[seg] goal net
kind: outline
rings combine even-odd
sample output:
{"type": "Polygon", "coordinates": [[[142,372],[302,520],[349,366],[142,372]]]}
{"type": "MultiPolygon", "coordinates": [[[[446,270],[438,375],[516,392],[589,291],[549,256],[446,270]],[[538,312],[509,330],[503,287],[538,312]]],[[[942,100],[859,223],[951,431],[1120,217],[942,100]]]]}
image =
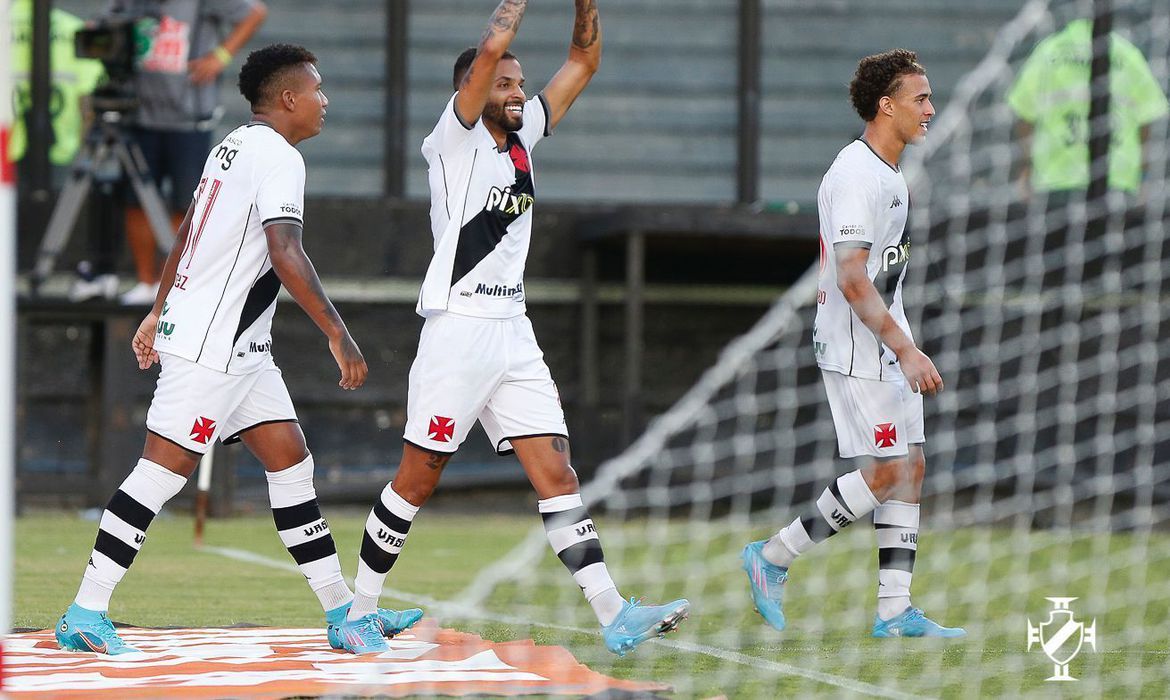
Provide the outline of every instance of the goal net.
{"type": "MultiPolygon", "coordinates": [[[[513,635],[570,643],[577,657],[606,673],[664,681],[685,697],[777,697],[790,694],[980,697],[1063,691],[1090,696],[1163,696],[1170,688],[1170,441],[1170,249],[1167,244],[1167,119],[1147,124],[1145,177],[1139,192],[1090,198],[1085,187],[1053,195],[1020,184],[1028,151],[1006,97],[1034,46],[1063,27],[1072,4],[1038,0],[1026,3],[935,120],[925,144],[908,150],[913,253],[903,292],[917,339],[946,380],[946,392],[926,400],[926,467],[913,603],[944,624],[966,627],[964,641],[871,639],[878,566],[874,530],[864,519],[797,559],[791,570],[784,600],[789,629],[776,633],[755,614],[739,554],[745,543],[770,536],[808,508],[833,478],[857,467],[840,458],[811,339],[817,286],[816,265],[747,333],[730,344],[698,383],[624,453],[603,465],[582,491],[598,527],[609,568],[623,593],[658,602],[685,595],[693,603],[692,617],[675,636],[643,646],[621,661],[606,656],[588,607],[553,553],[538,522],[524,543],[480,576],[462,597],[469,615],[492,616],[513,635]],[[1048,682],[1062,662],[1075,682],[1048,682]]],[[[1170,57],[1170,5],[1160,0],[1114,1],[1113,30],[1141,51],[1164,94],[1170,57]]],[[[1133,106],[1114,96],[1114,124],[1133,106]]]]}

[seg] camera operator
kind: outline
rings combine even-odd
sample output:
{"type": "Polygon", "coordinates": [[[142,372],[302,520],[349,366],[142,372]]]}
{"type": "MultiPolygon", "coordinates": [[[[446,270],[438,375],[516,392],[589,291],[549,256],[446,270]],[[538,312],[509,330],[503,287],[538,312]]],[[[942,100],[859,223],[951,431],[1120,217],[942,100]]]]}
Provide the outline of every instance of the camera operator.
{"type": "MultiPolygon", "coordinates": [[[[113,0],[107,9],[111,15],[157,18],[140,49],[133,84],[139,102],[130,132],[144,154],[151,176],[164,193],[175,230],[180,224],[199,179],[207,152],[211,146],[211,132],[222,109],[219,97],[219,78],[234,56],[254,34],[266,18],[267,8],[260,0],[113,0]]],[[[127,187],[126,228],[139,282],[120,298],[127,304],[153,304],[161,271],[156,244],[147,216],[127,187]]]]}

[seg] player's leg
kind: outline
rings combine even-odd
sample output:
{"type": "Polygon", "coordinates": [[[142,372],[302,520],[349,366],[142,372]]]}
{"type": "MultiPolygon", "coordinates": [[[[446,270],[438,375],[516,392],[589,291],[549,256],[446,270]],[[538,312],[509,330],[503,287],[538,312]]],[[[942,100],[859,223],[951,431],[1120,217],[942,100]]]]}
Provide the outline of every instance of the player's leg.
{"type": "Polygon", "coordinates": [[[650,637],[659,636],[675,628],[689,613],[689,602],[682,598],[663,605],[643,605],[639,602],[623,600],[606,567],[597,529],[581,498],[577,476],[571,465],[567,429],[557,390],[527,318],[521,317],[506,322],[510,328],[510,362],[506,376],[480,415],[481,424],[501,454],[514,450],[539,498],[538,505],[550,544],[583,592],[601,624],[606,645],[613,652],[623,654],[650,637]]]}
{"type": "Polygon", "coordinates": [[[57,626],[56,634],[59,644],[66,649],[120,653],[134,650],[121,643],[108,619],[107,613],[111,596],[146,540],[146,532],[154,517],[168,500],[177,494],[196,467],[201,455],[220,433],[216,418],[235,400],[232,391],[239,378],[208,370],[182,359],[164,355],[161,372],[147,417],[148,432],[142,457],[112,497],[101,518],[95,543],[76,598],[57,626]]]}
{"type": "Polygon", "coordinates": [[[910,589],[917,552],[920,521],[920,499],[925,467],[922,396],[909,391],[904,385],[901,392],[905,413],[908,455],[901,472],[885,475],[897,478],[885,492],[882,504],[875,509],[873,519],[877,540],[879,559],[877,611],[873,631],[875,637],[907,636],[960,637],[965,634],[964,629],[943,627],[923,615],[922,611],[912,606],[910,589]]]}
{"type": "Polygon", "coordinates": [[[334,540],[327,521],[321,514],[314,485],[314,460],[306,445],[302,431],[295,421],[265,423],[240,433],[240,439],[264,466],[273,518],[279,536],[322,606],[328,624],[340,624],[352,599],[352,592],[344,579],[334,540]]]}
{"type": "Polygon", "coordinates": [[[911,581],[917,553],[920,518],[919,497],[925,461],[921,444],[910,445],[909,459],[903,474],[905,480],[896,491],[874,511],[874,525],[877,536],[879,559],[878,609],[875,616],[872,635],[876,637],[961,637],[966,635],[965,629],[945,627],[925,616],[922,611],[911,604],[910,593],[911,581]]]}
{"type": "Polygon", "coordinates": [[[797,557],[874,510],[888,494],[888,490],[901,482],[907,455],[905,431],[899,388],[891,383],[863,380],[824,370],[822,374],[837,437],[840,455],[844,458],[867,457],[873,460],[866,468],[854,470],[832,480],[809,509],[767,540],[749,543],[742,551],[743,568],[748,575],[755,607],[768,624],[781,631],[787,625],[782,610],[784,588],[788,582],[789,568],[797,557]]]}
{"type": "Polygon", "coordinates": [[[386,632],[401,631],[421,619],[422,611],[417,609],[402,611],[404,616],[396,630],[387,630],[384,622],[379,621],[378,601],[386,578],[401,552],[415,516],[437,486],[442,470],[452,455],[427,451],[405,441],[399,468],[392,481],[385,486],[367,518],[360,547],[354,599],[338,632],[338,643],[345,649],[354,653],[369,653],[385,651],[388,647],[381,638],[386,632]]]}
{"type": "MultiPolygon", "coordinates": [[[[322,606],[326,619],[327,633],[331,646],[339,649],[338,628],[344,621],[354,596],[344,578],[336,548],[327,520],[321,515],[314,484],[314,460],[308,449],[280,370],[271,364],[260,373],[260,377],[232,416],[225,421],[226,443],[241,440],[265,467],[274,522],[279,536],[322,606]]],[[[386,610],[380,611],[386,632],[395,634],[412,625],[421,617],[421,611],[411,611],[407,614],[386,610]],[[401,620],[405,616],[414,617],[406,623],[401,620]]]]}
{"type": "Polygon", "coordinates": [[[396,474],[381,492],[366,521],[359,557],[354,600],[341,631],[345,648],[358,654],[385,650],[385,642],[375,638],[371,627],[385,579],[401,552],[414,518],[436,488],[443,468],[467,436],[480,410],[499,380],[498,360],[505,350],[498,342],[499,322],[438,316],[427,319],[421,334],[418,352],[409,374],[407,414],[402,457],[396,474]],[[474,353],[478,361],[467,362],[468,355],[474,353]]]}
{"type": "MultiPolygon", "coordinates": [[[[538,496],[538,510],[543,520],[550,545],[581,589],[602,626],[610,624],[620,613],[624,602],[606,567],[597,529],[582,501],[577,476],[570,464],[570,447],[566,435],[511,439],[511,446],[524,469],[538,496]]],[[[489,425],[492,419],[484,417],[484,426],[489,425]]]]}
{"type": "Polygon", "coordinates": [[[314,462],[307,445],[281,372],[269,358],[269,363],[257,372],[255,381],[232,413],[224,418],[224,443],[242,442],[264,467],[274,522],[280,537],[328,616],[330,612],[348,606],[353,595],[344,579],[334,541],[327,522],[321,515],[314,486],[314,462]]]}
{"type": "Polygon", "coordinates": [[[604,642],[610,651],[623,655],[645,640],[673,631],[689,614],[690,606],[688,600],[680,599],[660,605],[649,605],[633,599],[625,601],[607,570],[597,528],[582,500],[575,472],[570,465],[568,440],[565,436],[508,438],[539,497],[538,506],[551,547],[581,589],[601,625],[604,642]]]}

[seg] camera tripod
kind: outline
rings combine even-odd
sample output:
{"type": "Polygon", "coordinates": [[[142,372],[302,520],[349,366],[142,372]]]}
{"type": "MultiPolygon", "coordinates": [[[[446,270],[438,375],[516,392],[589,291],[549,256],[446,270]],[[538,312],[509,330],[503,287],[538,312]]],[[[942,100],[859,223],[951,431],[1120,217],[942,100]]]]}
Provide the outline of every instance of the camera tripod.
{"type": "Polygon", "coordinates": [[[54,208],[38,251],[31,279],[31,291],[34,296],[53,269],[57,259],[67,243],[81,209],[95,183],[99,186],[100,212],[94,213],[99,225],[109,227],[115,226],[114,215],[123,209],[115,203],[117,185],[128,179],[146,215],[157,243],[164,252],[169,252],[175,238],[167,209],[146,165],[144,156],[136,143],[127,136],[122,127],[123,114],[118,110],[102,111],[88,132],[82,149],[72,164],[69,177],[54,208]]]}

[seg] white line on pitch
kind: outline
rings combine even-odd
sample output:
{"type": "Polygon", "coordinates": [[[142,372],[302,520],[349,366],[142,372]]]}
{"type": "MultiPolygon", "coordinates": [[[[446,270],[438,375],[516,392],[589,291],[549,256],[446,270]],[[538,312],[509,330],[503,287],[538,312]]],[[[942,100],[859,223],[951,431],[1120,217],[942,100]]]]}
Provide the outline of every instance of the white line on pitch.
{"type": "MultiPolygon", "coordinates": [[[[843,689],[876,697],[895,698],[916,698],[921,697],[847,678],[801,668],[751,655],[701,644],[664,638],[649,640],[677,650],[710,656],[734,663],[758,669],[764,669],[780,674],[801,677],[843,689]]],[[[446,601],[385,587],[382,594],[401,600],[415,601],[427,607],[444,611],[450,614],[514,625],[530,625],[563,631],[596,635],[598,630],[521,619],[495,614],[473,608],[451,601],[446,601]]],[[[245,550],[204,545],[198,551],[216,554],[232,559],[300,574],[299,568],[290,562],[274,559],[245,550]]],[[[353,585],[353,578],[346,576],[347,583],[353,585]]]]}

